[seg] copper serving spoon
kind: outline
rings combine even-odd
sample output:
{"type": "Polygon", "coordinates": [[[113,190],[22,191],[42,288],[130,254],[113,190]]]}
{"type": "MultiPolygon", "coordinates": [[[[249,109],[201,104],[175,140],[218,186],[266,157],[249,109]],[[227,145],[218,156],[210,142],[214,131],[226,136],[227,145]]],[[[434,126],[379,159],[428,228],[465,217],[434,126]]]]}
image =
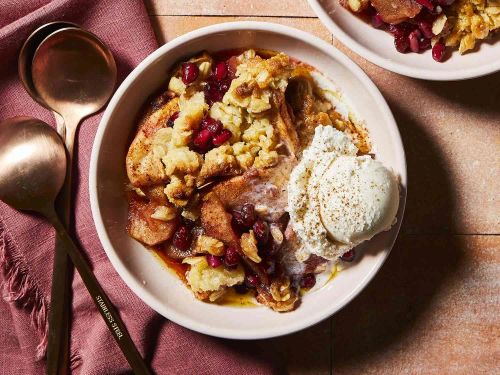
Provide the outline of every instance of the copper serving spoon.
{"type": "MultiPolygon", "coordinates": [[[[60,134],[65,134],[64,138],[68,155],[68,163],[65,183],[57,203],[58,210],[66,225],[70,223],[72,164],[75,136],[81,120],[101,109],[111,96],[116,82],[116,66],[112,55],[108,48],[93,34],[70,24],[69,27],[59,28],[46,35],[33,53],[31,65],[29,92],[36,95],[38,102],[57,113],[63,120],[64,126],[58,130],[60,134]]],[[[69,326],[67,322],[69,315],[69,276],[67,255],[60,248],[60,244],[56,241],[56,252],[54,262],[54,271],[52,279],[52,301],[49,325],[49,346],[47,356],[48,373],[64,375],[68,372],[65,363],[65,342],[69,326]]]]}
{"type": "MultiPolygon", "coordinates": [[[[19,77],[25,89],[32,98],[41,105],[50,110],[51,109],[43,100],[39,95],[34,86],[31,69],[32,67],[32,61],[36,50],[43,40],[52,33],[60,29],[72,27],[76,28],[80,27],[74,23],[63,21],[58,21],[49,23],[43,25],[32,32],[25,41],[20,50],[18,61],[18,71],[19,77]]],[[[65,132],[64,121],[58,113],[54,112],[58,132],[64,140],[65,138],[65,132]]]]}
{"type": "Polygon", "coordinates": [[[151,374],[132,340],[123,322],[109,299],[97,280],[82,253],[70,237],[55,211],[54,202],[65,181],[67,162],[66,151],[63,143],[56,131],[42,121],[28,117],[17,117],[6,120],[0,124],[0,188],[0,200],[19,210],[36,212],[46,217],[55,228],[57,235],[80,275],[94,302],[112,334],[133,370],[135,374],[151,374]]]}
{"type": "MultiPolygon", "coordinates": [[[[69,366],[70,310],[70,266],[67,256],[60,243],[56,241],[56,255],[54,261],[52,279],[51,304],[49,318],[49,329],[47,351],[47,374],[67,375],[70,371],[69,366]]],[[[57,21],[42,25],[31,33],[21,47],[18,60],[18,75],[25,89],[32,98],[41,105],[50,110],[52,109],[45,103],[36,90],[32,78],[32,62],[36,49],[47,36],[60,29],[73,27],[78,28],[79,26],[73,23],[64,21],[57,21]]],[[[64,224],[68,227],[70,219],[70,211],[69,202],[59,202],[56,206],[64,224]]],[[[57,112],[53,111],[58,133],[64,141],[66,130],[63,118],[57,112]]]]}

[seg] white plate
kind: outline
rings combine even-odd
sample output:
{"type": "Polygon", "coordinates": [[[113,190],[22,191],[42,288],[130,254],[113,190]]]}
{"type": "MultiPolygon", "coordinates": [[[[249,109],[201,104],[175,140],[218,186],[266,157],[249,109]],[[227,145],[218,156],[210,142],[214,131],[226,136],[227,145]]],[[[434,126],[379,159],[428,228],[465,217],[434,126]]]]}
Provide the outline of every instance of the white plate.
{"type": "Polygon", "coordinates": [[[382,30],[377,30],[341,6],[337,0],[308,0],[310,5],[321,20],[333,35],[337,39],[347,47],[371,62],[385,69],[410,77],[440,81],[459,80],[483,76],[500,70],[500,45],[498,36],[491,40],[480,43],[477,51],[460,55],[457,51],[453,51],[451,57],[442,63],[434,62],[430,50],[420,54],[411,53],[401,54],[395,49],[392,35],[382,30]]]}
{"type": "Polygon", "coordinates": [[[340,309],[362,290],[375,274],[387,257],[397,235],[404,210],[406,185],[406,164],[402,143],[394,118],[380,92],[358,66],[332,46],[304,32],[276,24],[256,22],[237,22],[220,24],[196,30],[167,43],[149,56],[129,75],[116,92],[106,110],[97,132],[92,154],[90,172],[90,198],[93,216],[100,240],[112,264],[129,287],[152,308],[167,318],[187,328],[214,336],[239,339],[267,338],[287,334],[310,326],[328,317],[340,309]],[[211,51],[252,46],[281,51],[312,65],[331,78],[354,103],[357,111],[364,119],[376,149],[377,158],[400,174],[403,188],[397,226],[370,241],[354,266],[343,272],[325,287],[306,295],[300,307],[292,313],[279,314],[265,307],[245,308],[213,305],[197,301],[188,289],[172,273],[168,271],[139,243],[126,234],[127,206],[124,190],[126,178],[124,159],[139,110],[147,98],[160,87],[165,87],[168,72],[173,63],[205,49],[211,51]]]}

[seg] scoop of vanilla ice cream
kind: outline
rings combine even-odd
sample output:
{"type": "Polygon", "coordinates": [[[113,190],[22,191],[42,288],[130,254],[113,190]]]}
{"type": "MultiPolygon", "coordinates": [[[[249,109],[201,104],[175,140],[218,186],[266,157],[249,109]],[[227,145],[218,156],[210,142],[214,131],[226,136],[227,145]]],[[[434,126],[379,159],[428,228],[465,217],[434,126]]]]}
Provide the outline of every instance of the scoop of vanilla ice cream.
{"type": "Polygon", "coordinates": [[[399,194],[398,183],[394,174],[381,163],[368,156],[339,156],[330,165],[324,174],[319,187],[320,214],[321,220],[331,239],[346,244],[357,244],[370,239],[375,235],[390,228],[394,222],[399,203],[399,194]]]}
{"type": "Polygon", "coordinates": [[[399,191],[396,176],[379,162],[372,159],[368,156],[357,156],[358,150],[346,134],[330,126],[320,126],[316,128],[312,143],[303,153],[302,158],[291,174],[288,186],[288,209],[292,227],[298,238],[295,255],[299,261],[305,261],[312,254],[334,261],[349,250],[380,232],[389,229],[395,221],[399,200],[399,191]]]}

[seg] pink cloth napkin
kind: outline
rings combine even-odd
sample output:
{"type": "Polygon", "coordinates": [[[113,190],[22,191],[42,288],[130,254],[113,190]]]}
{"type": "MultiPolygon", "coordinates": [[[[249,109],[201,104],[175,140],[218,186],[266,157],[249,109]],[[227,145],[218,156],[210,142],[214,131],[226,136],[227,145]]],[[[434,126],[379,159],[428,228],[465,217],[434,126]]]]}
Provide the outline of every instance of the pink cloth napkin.
{"type": "MultiPolygon", "coordinates": [[[[74,222],[76,238],[90,259],[95,274],[118,309],[140,351],[157,374],[268,374],[280,372],[270,361],[259,354],[259,346],[252,343],[216,339],[184,329],[158,315],[131,292],[119,277],[108,260],[98,240],[90,210],[87,185],[90,154],[96,130],[101,116],[97,115],[88,119],[81,125],[77,141],[76,176],[74,222]]],[[[108,0],[104,1],[86,0],[33,0],[27,1],[3,0],[0,10],[0,120],[17,115],[31,115],[54,125],[54,119],[51,113],[34,102],[23,89],[17,75],[17,58],[21,44],[34,29],[47,22],[61,20],[74,22],[95,33],[111,48],[117,63],[120,81],[147,55],[157,47],[143,3],[138,0],[108,0]]],[[[44,358],[47,342],[47,320],[50,303],[51,270],[53,258],[54,233],[45,221],[31,215],[18,212],[0,202],[0,256],[2,296],[0,300],[0,374],[10,375],[43,374],[45,366],[44,358]]],[[[71,337],[71,361],[74,374],[92,374],[101,375],[130,373],[128,365],[94,306],[79,276],[75,275],[73,283],[73,317],[71,337]]]]}

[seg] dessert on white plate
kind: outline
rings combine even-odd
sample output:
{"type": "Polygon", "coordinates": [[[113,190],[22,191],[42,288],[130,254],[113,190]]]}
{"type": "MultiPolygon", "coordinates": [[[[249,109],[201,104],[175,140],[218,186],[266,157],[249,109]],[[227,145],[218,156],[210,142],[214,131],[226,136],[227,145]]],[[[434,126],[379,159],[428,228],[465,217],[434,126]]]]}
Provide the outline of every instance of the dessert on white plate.
{"type": "MultiPolygon", "coordinates": [[[[388,105],[369,77],[346,56],[327,43],[305,32],[278,24],[247,21],[249,22],[222,23],[199,29],[168,42],[144,60],[125,80],[109,103],[97,132],[93,149],[89,179],[89,190],[93,216],[101,243],[114,268],[132,291],[153,309],[166,318],[184,327],[213,336],[235,339],[259,339],[288,334],[313,325],[335,313],[356,296],[370,281],[388,257],[399,229],[404,210],[406,186],[406,167],[403,146],[397,127],[388,105]],[[361,245],[355,263],[347,267],[324,286],[321,277],[313,290],[301,296],[301,306],[290,313],[278,314],[266,307],[240,308],[243,302],[239,294],[231,305],[205,303],[193,297],[191,290],[150,251],[145,250],[144,245],[127,235],[124,230],[128,220],[127,201],[121,193],[127,178],[123,165],[125,152],[130,144],[130,138],[137,129],[137,121],[146,98],[168,85],[168,75],[176,61],[183,61],[202,50],[218,51],[222,48],[249,48],[253,46],[282,52],[315,68],[334,83],[336,95],[342,100],[354,99],[351,112],[335,106],[342,116],[355,114],[363,121],[372,143],[371,153],[386,166],[391,167],[400,178],[400,202],[397,222],[390,231],[383,232],[361,245]]],[[[158,210],[158,217],[169,214],[167,210],[158,210]]],[[[286,207],[287,199],[279,203],[286,207]]],[[[272,176],[278,181],[280,176],[272,176]]]]}
{"type": "Polygon", "coordinates": [[[328,271],[341,259],[350,260],[353,247],[392,227],[398,210],[399,194],[397,178],[369,153],[371,146],[367,131],[351,110],[349,104],[331,81],[312,67],[279,52],[251,49],[213,53],[201,53],[177,65],[168,78],[167,89],[147,104],[135,137],[130,145],[126,160],[129,183],[129,219],[127,227],[130,235],[156,252],[175,270],[197,299],[212,303],[223,303],[235,292],[246,295],[278,312],[292,311],[299,306],[301,291],[311,289],[315,284],[317,275],[328,271]]]}
{"type": "Polygon", "coordinates": [[[498,58],[500,50],[500,6],[498,0],[392,0],[388,1],[374,0],[307,0],[320,19],[332,33],[334,38],[353,51],[371,62],[385,69],[411,77],[430,80],[447,81],[473,78],[496,72],[500,69],[500,62],[498,58]],[[443,62],[437,64],[435,60],[443,62]]]}
{"type": "Polygon", "coordinates": [[[473,50],[480,41],[493,38],[500,28],[500,2],[496,0],[364,0],[340,0],[343,6],[371,22],[372,26],[378,29],[386,30],[394,35],[395,48],[402,53],[410,52],[419,53],[432,47],[432,53],[434,60],[441,62],[446,59],[445,51],[447,47],[451,49],[458,48],[460,54],[473,50]]]}

